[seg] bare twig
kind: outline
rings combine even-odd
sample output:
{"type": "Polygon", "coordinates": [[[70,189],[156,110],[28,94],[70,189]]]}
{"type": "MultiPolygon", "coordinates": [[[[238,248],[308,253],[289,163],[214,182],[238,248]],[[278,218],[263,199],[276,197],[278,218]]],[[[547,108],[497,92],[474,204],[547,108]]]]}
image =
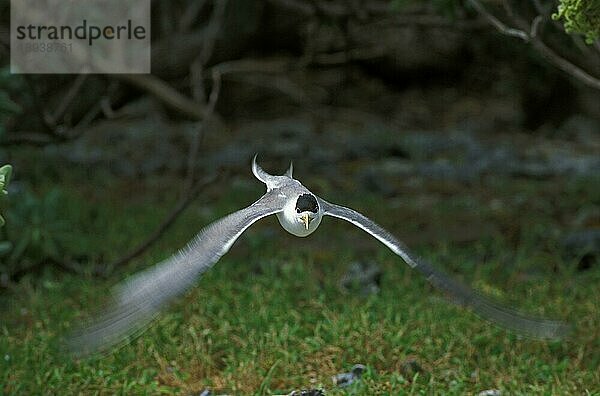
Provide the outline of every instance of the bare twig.
{"type": "MultiPolygon", "coordinates": [[[[196,120],[203,120],[214,110],[208,110],[205,105],[197,98],[193,100],[180,93],[158,77],[151,75],[127,74],[121,74],[114,77],[128,82],[150,93],[170,107],[183,113],[196,120]]],[[[208,26],[203,37],[203,45],[202,50],[197,60],[200,65],[204,65],[212,55],[214,44],[221,26],[225,11],[227,2],[226,0],[216,0],[215,7],[208,26]]]]}
{"type": "MultiPolygon", "coordinates": [[[[216,104],[220,95],[221,85],[221,74],[216,70],[212,72],[213,80],[212,89],[207,102],[203,107],[202,119],[192,140],[188,157],[186,179],[181,197],[177,204],[154,232],[136,248],[107,266],[106,272],[110,273],[113,269],[126,263],[139,256],[157,241],[174,222],[177,218],[190,204],[200,191],[217,180],[220,175],[217,173],[200,182],[194,183],[197,157],[204,125],[213,116],[216,104]]],[[[218,0],[210,23],[212,27],[212,34],[208,34],[203,52],[192,65],[191,72],[192,89],[196,102],[200,102],[201,91],[198,85],[202,78],[202,69],[204,64],[210,56],[225,11],[226,0],[218,0]],[[212,45],[207,41],[213,41],[212,45]]]]}
{"type": "Polygon", "coordinates": [[[213,71],[213,86],[211,92],[209,96],[208,109],[208,114],[211,115],[213,114],[216,106],[216,104],[220,95],[221,87],[221,74],[217,71],[213,71]]]}
{"type": "MultiPolygon", "coordinates": [[[[190,146],[190,150],[188,155],[187,166],[186,179],[183,190],[182,195],[188,194],[192,190],[194,182],[197,159],[198,151],[199,153],[200,142],[203,136],[204,128],[204,124],[210,121],[210,118],[213,113],[220,94],[221,84],[221,79],[219,73],[213,73],[213,84],[211,93],[209,97],[207,108],[207,118],[202,122],[200,122],[194,135],[190,146]]],[[[201,76],[197,79],[201,81],[201,76]]]]}
{"type": "Polygon", "coordinates": [[[189,205],[194,199],[198,193],[211,184],[218,180],[222,175],[215,174],[196,184],[186,195],[182,197],[173,209],[152,234],[148,237],[139,245],[128,253],[109,264],[104,272],[108,274],[115,268],[123,265],[145,252],[153,243],[157,241],[174,222],[178,217],[189,205]]]}
{"type": "Polygon", "coordinates": [[[38,115],[44,127],[44,132],[34,132],[24,131],[10,132],[1,142],[6,145],[14,145],[27,144],[35,146],[43,146],[55,143],[62,143],[70,141],[78,137],[83,133],[85,128],[99,112],[99,103],[88,111],[75,127],[57,124],[57,122],[64,117],[64,113],[67,109],[69,105],[75,98],[88,75],[83,74],[78,76],[53,115],[46,109],[38,91],[36,84],[28,78],[24,78],[30,88],[38,115]],[[42,137],[46,134],[46,138],[42,137]]]}
{"type": "Polygon", "coordinates": [[[78,74],[73,83],[54,112],[50,117],[48,121],[53,125],[56,126],[58,122],[60,122],[69,106],[75,98],[78,93],[89,75],[87,74],[78,74]]]}
{"type": "Polygon", "coordinates": [[[108,265],[103,271],[105,275],[110,274],[114,268],[121,266],[136,258],[142,254],[160,238],[175,221],[178,217],[191,203],[201,191],[218,180],[219,178],[224,176],[222,172],[218,172],[206,178],[200,182],[193,183],[193,170],[195,165],[198,148],[197,144],[192,143],[188,163],[188,172],[185,190],[175,207],[171,211],[152,234],[149,235],[145,240],[132,250],[108,265]]]}
{"type": "MultiPolygon", "coordinates": [[[[243,59],[224,62],[216,65],[209,69],[214,79],[214,73],[218,73],[222,78],[247,84],[274,89],[288,96],[295,102],[305,105],[310,103],[310,99],[305,90],[288,77],[285,73],[296,68],[305,66],[302,62],[298,62],[296,58],[287,58],[277,57],[268,59],[243,59]]],[[[328,59],[318,58],[310,62],[316,64],[324,64],[328,59]]],[[[333,60],[340,62],[337,58],[333,60]]]]}
{"type": "Polygon", "coordinates": [[[184,32],[188,31],[191,27],[193,23],[200,13],[201,10],[203,9],[207,2],[207,0],[198,0],[196,1],[192,1],[188,6],[184,12],[179,22],[179,31],[184,32]]]}
{"type": "MultiPolygon", "coordinates": [[[[193,96],[196,101],[206,100],[206,96],[204,91],[203,76],[203,71],[206,65],[213,53],[214,47],[223,22],[227,3],[227,0],[216,0],[213,11],[204,35],[202,49],[199,54],[194,60],[190,68],[190,79],[192,86],[192,90],[193,96]]],[[[213,72],[213,80],[215,76],[213,72]]],[[[220,76],[219,81],[220,84],[220,76]]]]}
{"type": "Polygon", "coordinates": [[[1,141],[2,146],[23,145],[27,145],[41,147],[53,144],[65,143],[72,140],[76,139],[84,133],[91,122],[101,111],[101,102],[106,98],[101,98],[94,106],[92,106],[89,110],[73,128],[66,129],[59,136],[49,133],[45,133],[25,131],[17,131],[9,132],[1,141]]]}
{"type": "MultiPolygon", "coordinates": [[[[551,63],[557,67],[586,85],[596,89],[600,89],[600,79],[591,75],[581,68],[559,55],[545,44],[538,33],[539,26],[543,18],[540,14],[536,17],[529,28],[529,32],[522,30],[511,28],[506,25],[485,9],[478,0],[468,0],[469,3],[491,24],[501,33],[510,36],[520,38],[526,42],[530,42],[534,48],[551,63]]],[[[504,2],[509,14],[513,14],[508,2],[504,2]]],[[[526,24],[522,21],[518,20],[519,24],[526,24]]]]}
{"type": "Polygon", "coordinates": [[[111,119],[115,117],[115,113],[113,109],[112,108],[110,101],[108,97],[102,97],[100,101],[100,105],[102,112],[107,119],[111,119]]]}
{"type": "Polygon", "coordinates": [[[214,9],[208,24],[204,39],[203,47],[200,56],[200,61],[203,66],[208,62],[213,53],[214,47],[224,19],[227,4],[227,0],[215,0],[214,9]]]}
{"type": "Polygon", "coordinates": [[[187,168],[185,182],[182,191],[182,196],[184,196],[190,192],[194,186],[195,178],[196,165],[201,141],[203,137],[203,132],[204,128],[202,123],[200,123],[191,140],[187,161],[187,168]]]}
{"type": "Polygon", "coordinates": [[[556,66],[565,72],[591,87],[600,90],[600,79],[592,76],[585,71],[557,54],[540,39],[535,38],[532,43],[539,53],[556,66]]]}
{"type": "Polygon", "coordinates": [[[166,105],[196,120],[201,120],[205,118],[206,114],[206,110],[203,104],[194,101],[179,92],[158,77],[149,74],[145,75],[141,74],[114,74],[113,77],[125,81],[151,94],[160,100],[166,105]]]}
{"type": "MultiPolygon", "coordinates": [[[[216,72],[219,77],[226,78],[230,80],[258,86],[272,88],[292,98],[295,102],[304,104],[308,103],[308,98],[304,90],[283,73],[292,69],[295,59],[277,57],[269,59],[243,59],[225,62],[213,66],[210,70],[214,78],[216,72]]],[[[296,68],[301,63],[296,62],[296,68]]]]}
{"type": "Polygon", "coordinates": [[[531,25],[531,27],[529,37],[534,40],[538,38],[538,32],[540,24],[544,18],[540,15],[539,15],[534,18],[534,19],[531,25]]]}
{"type": "Polygon", "coordinates": [[[482,4],[475,0],[468,0],[469,4],[481,15],[500,32],[506,35],[519,38],[526,42],[529,42],[530,38],[528,34],[521,30],[512,28],[509,27],[502,22],[492,14],[485,9],[482,4]]]}
{"type": "Polygon", "coordinates": [[[190,70],[190,80],[192,85],[191,89],[194,100],[198,102],[207,100],[206,108],[206,118],[201,122],[199,122],[191,143],[187,164],[187,174],[183,192],[185,195],[192,187],[194,182],[197,158],[201,139],[204,131],[204,124],[210,121],[209,119],[214,113],[216,103],[220,94],[221,84],[220,74],[213,72],[213,81],[211,93],[207,99],[205,94],[203,76],[203,69],[211,56],[224,18],[227,0],[217,0],[214,6],[212,14],[208,24],[201,53],[196,58],[192,64],[190,70]]]}

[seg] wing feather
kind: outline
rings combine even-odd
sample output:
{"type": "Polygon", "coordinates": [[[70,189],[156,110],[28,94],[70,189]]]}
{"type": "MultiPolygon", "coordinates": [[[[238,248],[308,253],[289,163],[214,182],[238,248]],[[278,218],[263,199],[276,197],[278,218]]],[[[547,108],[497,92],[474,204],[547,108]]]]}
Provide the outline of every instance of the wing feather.
{"type": "Polygon", "coordinates": [[[472,308],[474,312],[484,318],[497,323],[507,328],[532,337],[552,339],[564,337],[570,330],[568,325],[562,322],[526,316],[509,308],[500,305],[481,295],[474,290],[462,284],[415,255],[401,242],[386,230],[365,216],[349,208],[330,203],[321,199],[321,204],[326,215],[342,219],[351,223],[367,232],[377,239],[402,258],[408,265],[422,273],[434,286],[449,294],[452,299],[458,304],[472,308]]]}
{"type": "Polygon", "coordinates": [[[209,225],[199,232],[195,238],[176,254],[162,262],[129,278],[114,289],[112,302],[96,319],[75,334],[69,339],[69,347],[75,354],[84,355],[98,351],[106,350],[125,342],[128,338],[143,331],[163,306],[190,288],[201,274],[205,272],[223,256],[242,233],[255,222],[262,218],[282,210],[283,203],[275,193],[270,192],[248,207],[233,213],[209,225]]]}

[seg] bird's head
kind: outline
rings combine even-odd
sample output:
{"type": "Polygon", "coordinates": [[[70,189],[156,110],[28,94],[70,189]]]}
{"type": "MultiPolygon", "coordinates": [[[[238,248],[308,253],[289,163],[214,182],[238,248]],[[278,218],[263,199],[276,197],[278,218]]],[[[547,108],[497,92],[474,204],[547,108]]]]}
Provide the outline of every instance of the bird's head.
{"type": "Polygon", "coordinates": [[[301,237],[307,236],[316,230],[320,223],[322,216],[322,212],[316,197],[310,193],[302,193],[296,198],[290,200],[283,210],[282,216],[278,216],[281,224],[288,232],[301,237]]]}

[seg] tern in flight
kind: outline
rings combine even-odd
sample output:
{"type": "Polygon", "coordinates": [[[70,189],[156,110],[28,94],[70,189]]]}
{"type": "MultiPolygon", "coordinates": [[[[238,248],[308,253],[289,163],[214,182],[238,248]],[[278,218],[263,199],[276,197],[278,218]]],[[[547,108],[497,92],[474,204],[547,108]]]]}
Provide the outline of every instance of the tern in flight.
{"type": "Polygon", "coordinates": [[[358,227],[381,242],[413,268],[425,276],[429,282],[446,293],[452,300],[460,305],[469,307],[480,316],[524,335],[537,338],[560,338],[568,332],[568,326],[564,322],[529,317],[491,301],[416,256],[401,242],[389,232],[365,216],[355,210],[328,202],[314,194],[292,176],[292,163],[284,175],[278,176],[270,175],[257,164],[254,156],[252,170],[255,176],[266,185],[267,192],[250,206],[223,217],[202,229],[195,238],[176,254],[162,262],[133,276],[115,288],[111,305],[88,325],[76,333],[69,341],[70,346],[77,354],[85,354],[110,348],[123,343],[130,337],[143,331],[164,305],[183,293],[195,284],[198,277],[210,268],[224,255],[243,232],[260,219],[275,214],[285,230],[299,237],[306,237],[316,230],[325,215],[344,220],[358,227]]]}

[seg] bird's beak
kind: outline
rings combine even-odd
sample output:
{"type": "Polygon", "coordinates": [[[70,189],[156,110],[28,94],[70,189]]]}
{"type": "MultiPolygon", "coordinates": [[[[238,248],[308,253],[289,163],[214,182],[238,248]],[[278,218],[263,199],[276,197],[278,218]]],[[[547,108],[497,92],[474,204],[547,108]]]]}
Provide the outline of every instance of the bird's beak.
{"type": "Polygon", "coordinates": [[[309,226],[310,220],[309,215],[306,213],[302,215],[301,219],[305,226],[306,230],[309,230],[309,226]]]}

